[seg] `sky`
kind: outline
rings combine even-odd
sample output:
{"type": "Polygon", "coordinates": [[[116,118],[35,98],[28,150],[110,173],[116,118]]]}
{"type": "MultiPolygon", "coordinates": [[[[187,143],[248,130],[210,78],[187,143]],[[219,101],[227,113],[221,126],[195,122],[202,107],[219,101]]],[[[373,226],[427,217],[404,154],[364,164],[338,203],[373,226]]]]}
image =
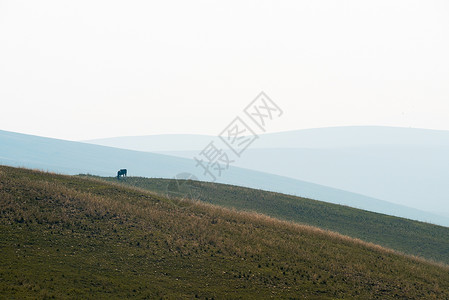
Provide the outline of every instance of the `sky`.
{"type": "Polygon", "coordinates": [[[40,1],[0,0],[0,129],[43,136],[74,140],[130,135],[185,133],[218,135],[263,90],[283,111],[283,115],[268,124],[266,132],[272,132],[319,127],[365,125],[392,126],[449,130],[449,1],[359,1],[281,1],[212,0],[124,1],[103,0],[75,1],[40,1]]]}

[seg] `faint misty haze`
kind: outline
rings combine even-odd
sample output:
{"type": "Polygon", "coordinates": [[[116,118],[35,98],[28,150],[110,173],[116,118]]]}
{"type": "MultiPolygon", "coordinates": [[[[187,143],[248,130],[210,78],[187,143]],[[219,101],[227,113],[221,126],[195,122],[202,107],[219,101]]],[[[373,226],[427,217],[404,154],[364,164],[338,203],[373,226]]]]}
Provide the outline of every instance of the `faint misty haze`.
{"type": "Polygon", "coordinates": [[[273,125],[270,132],[319,127],[350,125],[380,125],[442,129],[449,130],[449,100],[449,17],[449,3],[445,1],[165,1],[4,1],[0,2],[0,96],[2,108],[0,129],[74,140],[116,136],[167,133],[188,133],[216,135],[228,121],[256,92],[263,90],[279,101],[285,112],[281,121],[273,125]]]}

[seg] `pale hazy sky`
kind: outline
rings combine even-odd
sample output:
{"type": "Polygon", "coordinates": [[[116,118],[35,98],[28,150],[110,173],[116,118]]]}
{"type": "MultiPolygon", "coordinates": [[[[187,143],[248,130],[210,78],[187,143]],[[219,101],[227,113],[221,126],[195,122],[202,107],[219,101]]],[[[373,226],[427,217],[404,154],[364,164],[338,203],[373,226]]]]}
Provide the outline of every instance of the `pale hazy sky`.
{"type": "Polygon", "coordinates": [[[269,132],[317,127],[348,125],[381,125],[443,129],[449,130],[449,1],[316,1],[246,1],[242,0],[230,1],[94,1],[17,1],[0,0],[0,129],[75,140],[101,137],[166,133],[199,133],[217,135],[263,89],[284,111],[283,117],[269,124],[269,132]]]}

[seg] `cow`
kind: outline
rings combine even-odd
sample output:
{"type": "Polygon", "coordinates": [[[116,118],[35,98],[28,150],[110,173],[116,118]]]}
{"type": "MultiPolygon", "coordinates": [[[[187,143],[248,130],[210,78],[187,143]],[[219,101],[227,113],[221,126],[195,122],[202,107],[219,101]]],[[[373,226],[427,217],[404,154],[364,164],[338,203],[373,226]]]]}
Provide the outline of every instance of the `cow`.
{"type": "Polygon", "coordinates": [[[120,169],[117,173],[117,178],[119,181],[120,177],[126,177],[127,175],[127,169],[120,169]]]}

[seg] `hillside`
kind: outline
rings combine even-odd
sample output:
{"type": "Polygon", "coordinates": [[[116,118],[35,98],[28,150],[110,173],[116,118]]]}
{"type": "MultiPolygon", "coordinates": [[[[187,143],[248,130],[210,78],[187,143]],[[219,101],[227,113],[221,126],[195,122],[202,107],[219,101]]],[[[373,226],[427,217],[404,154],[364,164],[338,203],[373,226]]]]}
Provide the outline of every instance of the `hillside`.
{"type": "MultiPolygon", "coordinates": [[[[93,174],[103,176],[114,176],[119,169],[126,167],[132,176],[171,178],[177,174],[185,172],[194,174],[199,180],[211,181],[209,177],[204,175],[203,169],[196,167],[195,160],[159,154],[127,150],[89,144],[15,133],[0,130],[0,164],[18,167],[34,168],[72,175],[83,173],[93,174]]],[[[363,209],[420,220],[449,226],[449,219],[444,217],[362,195],[290,178],[236,167],[231,167],[218,178],[218,182],[297,195],[329,202],[342,204],[363,209]]]]}
{"type": "MultiPolygon", "coordinates": [[[[446,155],[449,151],[449,146],[409,145],[404,146],[381,145],[377,146],[368,146],[337,148],[281,148],[247,149],[241,159],[236,162],[236,166],[261,172],[265,172],[304,181],[311,182],[352,192],[434,213],[449,218],[449,206],[448,202],[449,186],[446,181],[449,176],[449,160],[446,155]]],[[[169,155],[183,157],[192,157],[200,151],[172,151],[160,152],[169,155]]]]}
{"type": "Polygon", "coordinates": [[[398,254],[390,250],[312,227],[285,222],[260,215],[235,211],[204,204],[185,201],[174,201],[137,189],[91,179],[58,175],[0,166],[0,292],[3,297],[28,298],[121,298],[126,297],[145,298],[240,298],[244,299],[277,298],[307,298],[311,299],[350,298],[410,298],[443,299],[449,297],[449,273],[447,268],[398,254]]]}
{"type": "MultiPolygon", "coordinates": [[[[449,264],[449,228],[421,222],[385,215],[334,204],[288,195],[234,186],[206,182],[133,177],[129,177],[120,181],[120,184],[138,187],[172,197],[193,199],[208,203],[232,208],[260,213],[281,219],[319,227],[394,249],[406,253],[449,264]]],[[[118,181],[114,178],[102,178],[114,182],[118,181]]]]}
{"type": "MultiPolygon", "coordinates": [[[[246,150],[242,156],[234,162],[234,166],[301,180],[356,193],[382,200],[449,217],[449,204],[447,197],[449,190],[447,179],[449,175],[449,160],[447,156],[449,149],[449,131],[424,129],[365,126],[305,129],[293,131],[264,134],[246,150]]],[[[196,135],[156,135],[154,136],[122,137],[90,141],[92,143],[145,151],[156,152],[174,156],[190,158],[197,154],[207,144],[204,140],[211,137],[196,135]],[[203,139],[203,144],[198,143],[203,139]]]]}

